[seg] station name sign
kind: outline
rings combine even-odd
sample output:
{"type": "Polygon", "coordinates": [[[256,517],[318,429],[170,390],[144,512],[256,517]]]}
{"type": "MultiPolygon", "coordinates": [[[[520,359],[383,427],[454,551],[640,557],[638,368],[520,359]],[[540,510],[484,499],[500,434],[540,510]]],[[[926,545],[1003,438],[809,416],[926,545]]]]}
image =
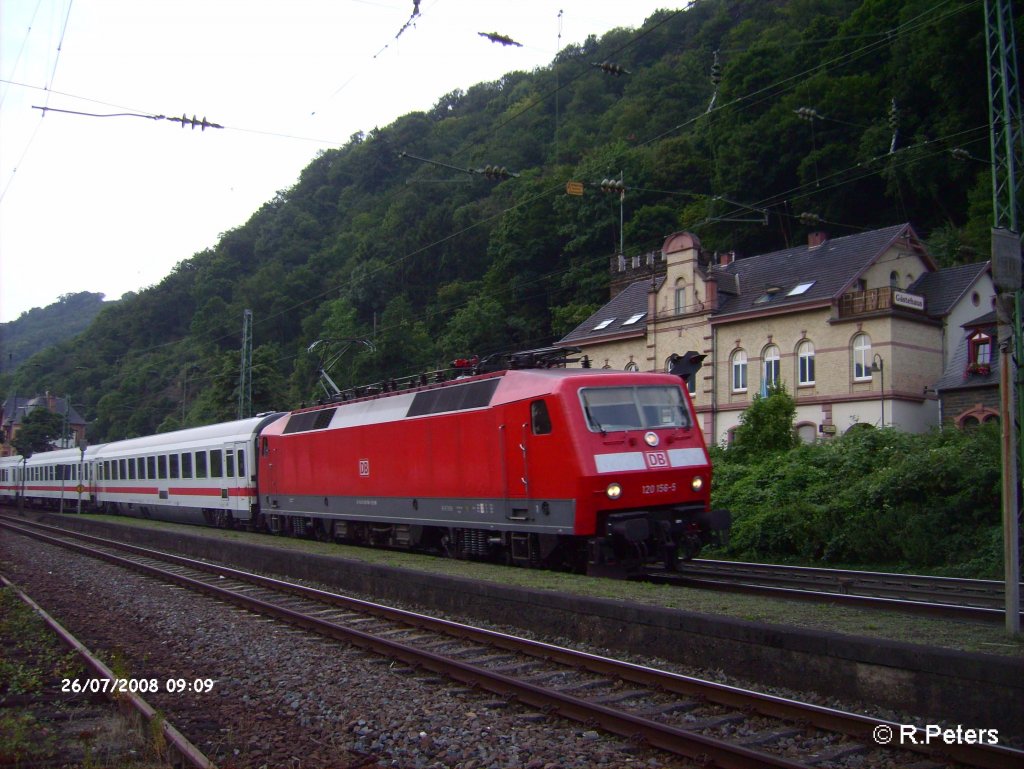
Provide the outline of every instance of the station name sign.
{"type": "Polygon", "coordinates": [[[902,291],[895,291],[893,295],[893,305],[922,311],[925,309],[925,297],[920,295],[913,294],[902,291]]]}

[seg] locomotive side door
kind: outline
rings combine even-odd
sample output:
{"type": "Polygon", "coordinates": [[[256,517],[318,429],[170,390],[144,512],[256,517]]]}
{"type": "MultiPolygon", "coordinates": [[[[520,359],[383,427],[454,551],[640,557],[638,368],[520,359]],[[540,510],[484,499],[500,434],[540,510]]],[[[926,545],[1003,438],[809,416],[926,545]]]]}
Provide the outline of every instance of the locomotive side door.
{"type": "Polygon", "coordinates": [[[531,520],[529,501],[530,491],[530,467],[529,463],[530,435],[529,405],[525,403],[512,403],[499,413],[499,433],[501,445],[503,501],[504,505],[504,518],[509,521],[522,522],[531,520]]]}

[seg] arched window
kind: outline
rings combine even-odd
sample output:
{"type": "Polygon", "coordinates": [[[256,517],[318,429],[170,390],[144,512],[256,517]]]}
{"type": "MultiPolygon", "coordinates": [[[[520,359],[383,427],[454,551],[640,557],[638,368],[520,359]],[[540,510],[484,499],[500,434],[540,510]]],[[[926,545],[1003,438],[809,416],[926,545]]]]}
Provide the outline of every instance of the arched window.
{"type": "Polygon", "coordinates": [[[633,372],[639,371],[639,367],[637,363],[631,360],[625,365],[625,370],[633,372]]]}
{"type": "Polygon", "coordinates": [[[676,284],[674,297],[675,307],[675,313],[680,314],[684,313],[687,304],[686,299],[686,286],[683,279],[679,279],[676,284]]]}
{"type": "Polygon", "coordinates": [[[817,439],[817,428],[815,424],[807,422],[804,422],[797,425],[796,428],[797,435],[801,442],[807,444],[814,443],[817,439]]]}
{"type": "Polygon", "coordinates": [[[762,374],[762,392],[766,394],[768,389],[779,384],[780,378],[780,355],[779,348],[775,345],[770,345],[764,349],[762,356],[763,363],[762,374]]]}
{"type": "Polygon", "coordinates": [[[748,362],[746,352],[741,349],[734,352],[731,359],[732,381],[732,392],[743,392],[747,391],[747,366],[748,362]]]}
{"type": "Polygon", "coordinates": [[[999,423],[999,413],[990,407],[978,403],[971,408],[963,412],[954,418],[955,425],[961,429],[966,429],[975,428],[983,424],[992,422],[999,423]]]}
{"type": "Polygon", "coordinates": [[[896,289],[900,289],[899,277],[899,273],[896,271],[892,271],[890,274],[889,283],[891,288],[896,289]]]}
{"type": "Polygon", "coordinates": [[[870,337],[866,334],[861,333],[856,335],[852,341],[853,368],[854,378],[855,381],[870,381],[872,378],[871,365],[871,342],[870,337]]]}
{"type": "Polygon", "coordinates": [[[815,351],[813,343],[808,340],[805,340],[799,344],[797,349],[798,371],[798,385],[805,386],[815,384],[815,351]]]}

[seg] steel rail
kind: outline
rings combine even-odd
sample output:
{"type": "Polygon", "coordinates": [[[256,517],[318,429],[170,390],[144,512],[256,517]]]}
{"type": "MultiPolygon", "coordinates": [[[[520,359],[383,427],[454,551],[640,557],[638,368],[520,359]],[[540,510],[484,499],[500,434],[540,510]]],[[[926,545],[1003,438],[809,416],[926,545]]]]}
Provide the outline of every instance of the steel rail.
{"type": "MultiPolygon", "coordinates": [[[[700,697],[712,703],[845,734],[871,744],[873,730],[884,725],[900,733],[900,724],[782,698],[530,640],[390,607],[235,569],[42,524],[30,524],[60,534],[219,575],[414,626],[478,642],[680,694],[700,697]]],[[[629,737],[641,737],[651,745],[692,757],[711,756],[704,744],[696,754],[668,748],[681,734],[719,742],[563,694],[554,698],[549,690],[398,643],[202,582],[129,561],[131,567],[147,570],[226,600],[250,603],[289,622],[401,659],[410,665],[424,667],[459,680],[575,720],[595,721],[614,733],[629,737]],[[669,743],[660,742],[667,733],[669,743]]],[[[1000,769],[1024,765],[1024,752],[1003,747],[943,745],[940,754],[972,765],[1000,769]]],[[[914,734],[920,744],[903,744],[902,748],[935,757],[937,750],[926,746],[923,728],[914,734]]],[[[117,562],[123,560],[76,544],[53,540],[57,544],[117,562]]],[[[748,751],[757,757],[756,766],[764,766],[770,754],[748,751]]],[[[25,530],[27,534],[51,542],[52,537],[25,530]]],[[[721,766],[747,766],[743,762],[721,766]]],[[[732,752],[737,746],[724,743],[732,752]]]]}
{"type": "MultiPolygon", "coordinates": [[[[177,753],[181,759],[197,769],[216,769],[215,764],[172,725],[162,718],[158,718],[158,713],[144,698],[133,692],[120,692],[116,694],[105,692],[106,696],[116,703],[127,702],[130,707],[142,716],[146,723],[153,724],[155,718],[165,742],[177,753]]],[[[81,659],[85,665],[99,677],[107,679],[113,684],[117,678],[113,672],[72,634],[5,576],[0,573],[0,583],[9,588],[26,604],[31,607],[48,627],[58,636],[62,643],[72,649],[81,659]]]]}
{"type": "Polygon", "coordinates": [[[339,624],[150,565],[129,560],[113,554],[18,527],[4,521],[2,525],[48,543],[138,571],[319,633],[402,661],[412,666],[443,674],[461,682],[572,720],[596,724],[608,731],[682,756],[710,761],[724,769],[762,769],[767,766],[782,769],[808,769],[806,765],[668,726],[507,676],[339,624]]]}
{"type": "Polygon", "coordinates": [[[865,591],[893,592],[909,590],[916,593],[949,594],[981,601],[990,601],[1000,606],[1003,599],[1004,583],[1000,580],[844,569],[821,567],[704,559],[697,559],[686,564],[687,568],[699,574],[705,572],[733,574],[744,572],[770,578],[777,577],[786,581],[830,581],[841,593],[851,589],[865,591]]]}
{"type": "Polygon", "coordinates": [[[999,609],[891,598],[799,589],[703,578],[694,578],[677,575],[655,575],[646,580],[654,583],[746,594],[822,603],[827,602],[862,608],[887,610],[941,617],[978,620],[988,622],[1002,622],[1006,613],[999,609]]]}

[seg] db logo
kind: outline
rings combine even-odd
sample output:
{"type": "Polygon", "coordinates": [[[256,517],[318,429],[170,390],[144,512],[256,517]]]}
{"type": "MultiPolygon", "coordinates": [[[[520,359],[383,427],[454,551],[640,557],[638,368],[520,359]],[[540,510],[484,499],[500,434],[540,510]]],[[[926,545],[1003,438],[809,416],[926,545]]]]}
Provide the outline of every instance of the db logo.
{"type": "Polygon", "coordinates": [[[359,459],[359,475],[363,477],[368,477],[370,474],[370,463],[368,459],[359,459]]]}
{"type": "Polygon", "coordinates": [[[666,452],[660,451],[655,452],[647,452],[645,455],[648,468],[666,468],[670,466],[666,452]]]}

